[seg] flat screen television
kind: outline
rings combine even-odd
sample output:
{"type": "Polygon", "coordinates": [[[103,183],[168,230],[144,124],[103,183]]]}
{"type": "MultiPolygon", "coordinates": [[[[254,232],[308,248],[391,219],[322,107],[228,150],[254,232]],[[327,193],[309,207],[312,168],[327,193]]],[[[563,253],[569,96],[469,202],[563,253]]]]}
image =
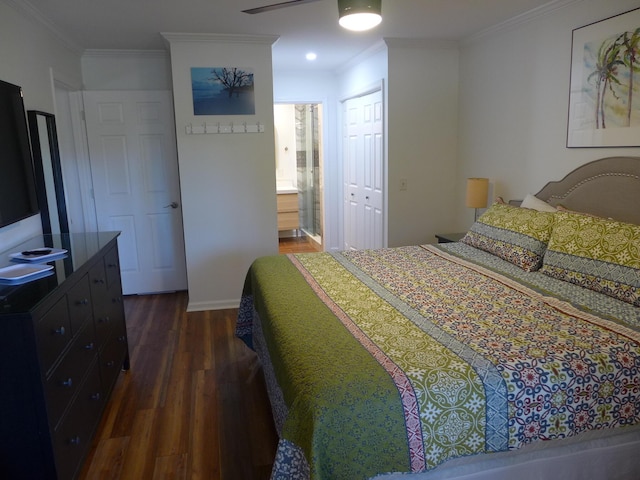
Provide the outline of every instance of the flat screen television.
{"type": "Polygon", "coordinates": [[[23,100],[22,91],[20,87],[0,80],[0,227],[6,226],[33,215],[39,212],[36,194],[34,172],[30,147],[27,122],[23,100]]]}

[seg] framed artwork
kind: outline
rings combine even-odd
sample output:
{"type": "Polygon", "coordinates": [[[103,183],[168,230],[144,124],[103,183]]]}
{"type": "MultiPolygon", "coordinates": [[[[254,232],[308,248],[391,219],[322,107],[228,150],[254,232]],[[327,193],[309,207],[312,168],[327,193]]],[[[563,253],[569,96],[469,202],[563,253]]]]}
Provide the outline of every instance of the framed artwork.
{"type": "Polygon", "coordinates": [[[194,115],[255,115],[254,79],[253,70],[249,68],[227,67],[191,67],[191,76],[192,91],[194,115]]]}
{"type": "Polygon", "coordinates": [[[572,41],[571,74],[567,142],[567,147],[623,147],[640,146],[640,8],[573,30],[572,41]]]}

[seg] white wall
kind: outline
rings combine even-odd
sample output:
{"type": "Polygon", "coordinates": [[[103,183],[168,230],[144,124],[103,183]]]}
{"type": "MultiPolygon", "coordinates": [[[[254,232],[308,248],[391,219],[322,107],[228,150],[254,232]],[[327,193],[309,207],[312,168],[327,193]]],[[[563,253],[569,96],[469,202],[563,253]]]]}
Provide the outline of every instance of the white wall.
{"type": "Polygon", "coordinates": [[[278,190],[283,189],[297,189],[296,133],[295,124],[295,104],[275,104],[274,109],[275,141],[276,173],[276,185],[278,190]]]}
{"type": "Polygon", "coordinates": [[[638,7],[637,0],[586,0],[577,2],[562,2],[521,23],[467,40],[462,46],[460,62],[460,157],[457,184],[458,230],[467,229],[473,220],[473,211],[464,208],[464,178],[475,176],[490,177],[492,189],[491,197],[499,195],[507,199],[522,198],[528,193],[536,193],[548,180],[557,180],[573,169],[592,160],[612,155],[640,155],[640,148],[566,148],[572,30],[638,7]]]}
{"type": "Polygon", "coordinates": [[[389,63],[388,98],[388,144],[389,246],[435,243],[435,234],[451,231],[455,223],[455,194],[458,135],[458,88],[459,54],[457,45],[448,42],[414,41],[387,39],[389,63]],[[401,190],[401,180],[406,180],[407,190],[401,190]]]}
{"type": "MultiPolygon", "coordinates": [[[[0,0],[0,30],[2,37],[0,44],[0,79],[23,87],[25,108],[54,113],[54,89],[53,78],[62,81],[67,85],[79,88],[82,83],[80,64],[80,52],[23,10],[24,6],[12,0],[0,0]]],[[[42,232],[39,214],[0,230],[0,251],[42,232]]]]}
{"type": "Polygon", "coordinates": [[[88,50],[82,56],[82,72],[85,90],[172,90],[169,52],[165,51],[111,50],[88,50]]]}
{"type": "Polygon", "coordinates": [[[241,293],[245,275],[252,261],[259,256],[278,252],[275,180],[275,155],[273,109],[273,88],[271,58],[271,45],[276,38],[211,35],[165,34],[170,45],[179,165],[185,236],[185,244],[189,292],[189,310],[201,310],[237,307],[241,293]],[[191,89],[190,67],[244,67],[253,69],[255,86],[255,116],[194,116],[191,89]],[[226,123],[259,122],[266,127],[264,133],[187,135],[184,130],[188,124],[199,124],[204,121],[226,123]]]}

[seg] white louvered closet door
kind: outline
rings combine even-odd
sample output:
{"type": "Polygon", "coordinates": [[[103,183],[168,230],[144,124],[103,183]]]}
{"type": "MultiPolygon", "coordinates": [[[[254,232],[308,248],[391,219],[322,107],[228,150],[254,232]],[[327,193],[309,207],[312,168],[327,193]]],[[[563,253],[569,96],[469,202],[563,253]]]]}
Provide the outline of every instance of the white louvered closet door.
{"type": "Polygon", "coordinates": [[[383,113],[382,91],[378,91],[344,101],[343,119],[344,205],[344,249],[380,248],[384,247],[384,186],[383,113]]]}

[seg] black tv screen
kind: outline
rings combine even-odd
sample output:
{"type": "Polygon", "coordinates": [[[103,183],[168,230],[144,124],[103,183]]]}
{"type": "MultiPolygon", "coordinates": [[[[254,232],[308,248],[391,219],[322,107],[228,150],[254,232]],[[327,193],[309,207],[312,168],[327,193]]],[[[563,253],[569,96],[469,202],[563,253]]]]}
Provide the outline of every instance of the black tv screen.
{"type": "Polygon", "coordinates": [[[28,134],[28,129],[21,88],[15,85],[0,80],[0,228],[38,213],[38,207],[35,186],[34,172],[28,134]]]}

